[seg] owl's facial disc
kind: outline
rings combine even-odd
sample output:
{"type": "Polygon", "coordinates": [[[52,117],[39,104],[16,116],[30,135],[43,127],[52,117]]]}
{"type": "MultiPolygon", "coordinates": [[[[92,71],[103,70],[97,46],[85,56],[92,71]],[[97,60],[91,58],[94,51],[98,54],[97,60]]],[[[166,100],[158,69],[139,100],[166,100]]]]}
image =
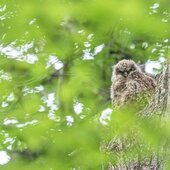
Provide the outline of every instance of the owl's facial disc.
{"type": "Polygon", "coordinates": [[[135,64],[133,63],[135,62],[127,61],[129,62],[125,62],[121,61],[123,62],[120,61],[117,66],[116,69],[116,74],[121,75],[126,78],[126,76],[127,78],[129,74],[137,69],[135,64]]]}

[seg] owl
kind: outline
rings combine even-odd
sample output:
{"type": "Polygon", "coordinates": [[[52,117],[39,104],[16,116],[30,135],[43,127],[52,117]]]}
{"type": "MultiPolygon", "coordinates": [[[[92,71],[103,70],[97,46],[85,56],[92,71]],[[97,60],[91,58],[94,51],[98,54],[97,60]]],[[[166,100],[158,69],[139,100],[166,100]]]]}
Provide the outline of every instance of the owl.
{"type": "Polygon", "coordinates": [[[119,61],[115,66],[112,75],[111,95],[112,102],[113,106],[122,106],[128,103],[132,103],[133,101],[137,101],[137,100],[144,103],[144,104],[149,103],[155,91],[156,85],[155,80],[151,77],[145,74],[135,62],[131,60],[124,60],[126,59],[119,61]]]}

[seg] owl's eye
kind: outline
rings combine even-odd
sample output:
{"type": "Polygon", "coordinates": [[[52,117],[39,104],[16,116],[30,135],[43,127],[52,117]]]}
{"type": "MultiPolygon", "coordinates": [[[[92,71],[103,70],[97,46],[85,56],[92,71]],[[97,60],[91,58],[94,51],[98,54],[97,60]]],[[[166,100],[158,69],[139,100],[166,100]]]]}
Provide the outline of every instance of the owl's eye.
{"type": "Polygon", "coordinates": [[[119,74],[123,74],[123,71],[119,70],[118,73],[119,74]]]}
{"type": "Polygon", "coordinates": [[[122,74],[122,71],[118,69],[116,69],[116,74],[122,74]]]}
{"type": "Polygon", "coordinates": [[[135,68],[133,67],[128,71],[135,71],[135,68]]]}

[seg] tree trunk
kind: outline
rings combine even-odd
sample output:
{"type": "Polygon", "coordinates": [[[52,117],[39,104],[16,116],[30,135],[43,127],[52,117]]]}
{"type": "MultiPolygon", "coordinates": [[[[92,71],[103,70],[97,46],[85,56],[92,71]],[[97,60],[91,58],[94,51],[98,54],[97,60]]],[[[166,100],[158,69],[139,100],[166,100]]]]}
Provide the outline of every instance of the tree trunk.
{"type": "MultiPolygon", "coordinates": [[[[149,146],[144,146],[142,139],[142,137],[138,139],[140,135],[135,136],[135,132],[140,134],[140,132],[132,131],[125,135],[125,137],[117,138],[116,137],[106,144],[104,144],[105,149],[104,149],[106,153],[111,154],[112,154],[116,157],[115,162],[110,161],[107,166],[103,169],[112,170],[160,170],[167,169],[164,167],[165,161],[164,163],[164,158],[162,154],[160,154],[160,150],[164,152],[162,144],[159,144],[162,146],[158,146],[158,150],[157,151],[153,150],[153,153],[151,148],[148,149],[144,148],[149,146]],[[129,155],[125,156],[127,154],[123,154],[121,153],[126,152],[127,148],[126,146],[130,147],[129,146],[133,147],[133,142],[137,143],[139,145],[138,150],[135,157],[135,153],[129,160],[129,155]],[[149,150],[149,154],[148,154],[142,158],[140,154],[146,150],[144,149],[149,150]]],[[[169,62],[167,62],[164,67],[162,72],[158,75],[156,77],[157,85],[156,89],[155,94],[152,101],[141,111],[140,110],[140,115],[144,116],[145,118],[156,117],[160,117],[160,123],[164,125],[165,125],[166,120],[168,115],[168,111],[170,110],[170,73],[169,62]]]]}

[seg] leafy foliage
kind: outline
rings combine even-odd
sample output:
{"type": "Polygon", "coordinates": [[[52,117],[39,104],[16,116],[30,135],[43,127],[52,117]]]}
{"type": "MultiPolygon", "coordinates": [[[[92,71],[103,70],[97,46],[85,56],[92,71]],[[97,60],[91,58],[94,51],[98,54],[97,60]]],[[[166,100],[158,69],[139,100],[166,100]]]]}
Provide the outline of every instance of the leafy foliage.
{"type": "MultiPolygon", "coordinates": [[[[169,2],[164,0],[160,1],[159,4],[154,1],[140,1],[130,0],[124,1],[78,0],[28,0],[5,0],[1,2],[0,11],[0,18],[1,22],[0,27],[1,33],[0,56],[0,99],[1,105],[0,109],[1,115],[0,150],[6,151],[12,159],[6,164],[0,167],[5,170],[8,169],[50,169],[102,169],[110,159],[112,163],[117,163],[114,153],[106,153],[101,148],[102,143],[108,141],[117,136],[121,137],[128,132],[135,125],[142,135],[138,140],[142,139],[147,147],[157,148],[162,141],[168,146],[169,142],[169,124],[162,126],[159,120],[139,120],[134,113],[133,107],[120,110],[111,114],[111,121],[104,120],[104,125],[100,122],[102,112],[111,107],[110,96],[110,92],[112,66],[119,60],[124,58],[131,59],[141,63],[145,62],[149,59],[156,60],[160,57],[168,57],[169,53],[169,43],[168,39],[170,34],[169,26],[170,12],[168,8],[169,2]]],[[[129,161],[133,159],[139,147],[135,146],[129,150],[128,147],[124,154],[128,155],[129,161]]],[[[147,149],[140,152],[142,156],[151,151],[147,149]]],[[[162,152],[163,157],[166,153],[166,147],[162,152]]],[[[165,122],[169,122],[168,117],[165,122]]]]}

